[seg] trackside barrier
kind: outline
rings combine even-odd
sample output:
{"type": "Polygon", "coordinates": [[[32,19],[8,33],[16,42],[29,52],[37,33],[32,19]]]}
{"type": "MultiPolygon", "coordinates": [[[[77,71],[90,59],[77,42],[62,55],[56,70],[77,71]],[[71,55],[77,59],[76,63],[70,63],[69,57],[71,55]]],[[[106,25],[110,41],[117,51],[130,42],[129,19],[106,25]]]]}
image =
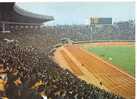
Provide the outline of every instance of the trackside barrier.
{"type": "Polygon", "coordinates": [[[72,43],[75,44],[86,43],[90,43],[103,42],[135,42],[135,40],[93,40],[91,41],[79,41],[72,43]]]}

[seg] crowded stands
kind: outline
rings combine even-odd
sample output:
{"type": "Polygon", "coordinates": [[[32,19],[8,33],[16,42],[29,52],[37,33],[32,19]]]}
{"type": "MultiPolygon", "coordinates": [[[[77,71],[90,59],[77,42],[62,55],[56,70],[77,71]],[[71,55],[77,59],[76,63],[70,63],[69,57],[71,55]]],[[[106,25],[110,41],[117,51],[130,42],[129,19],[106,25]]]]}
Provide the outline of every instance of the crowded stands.
{"type": "Polygon", "coordinates": [[[14,30],[13,32],[9,33],[0,33],[0,67],[1,71],[0,88],[0,96],[5,98],[12,99],[45,99],[42,97],[46,97],[49,99],[123,99],[123,97],[114,94],[106,91],[95,86],[90,84],[87,84],[85,81],[81,80],[74,75],[68,70],[65,70],[59,67],[58,64],[54,63],[50,57],[49,57],[49,53],[53,48],[52,46],[58,43],[58,39],[54,32],[50,31],[46,31],[48,27],[44,28],[34,29],[28,29],[14,30]]]}
{"type": "Polygon", "coordinates": [[[39,50],[35,48],[31,47],[26,47],[18,45],[16,42],[8,43],[4,41],[0,41],[0,62],[1,70],[4,72],[1,72],[4,76],[0,79],[4,81],[3,89],[0,90],[0,93],[1,97],[6,97],[9,99],[45,99],[42,97],[47,95],[48,99],[124,99],[120,96],[112,94],[114,93],[107,92],[104,90],[96,87],[96,86],[89,84],[88,85],[85,81],[81,80],[67,70],[63,70],[46,55],[39,50]]]}
{"type": "MultiPolygon", "coordinates": [[[[134,20],[130,20],[128,21],[116,22],[110,25],[97,25],[95,29],[96,32],[93,34],[94,40],[135,40],[135,22],[134,20]]],[[[82,25],[61,25],[51,26],[47,26],[44,28],[47,33],[52,33],[50,34],[56,35],[56,36],[58,39],[59,40],[65,37],[65,38],[69,38],[74,41],[88,41],[92,39],[90,38],[91,32],[91,27],[88,25],[84,25],[84,24],[82,25]]]]}

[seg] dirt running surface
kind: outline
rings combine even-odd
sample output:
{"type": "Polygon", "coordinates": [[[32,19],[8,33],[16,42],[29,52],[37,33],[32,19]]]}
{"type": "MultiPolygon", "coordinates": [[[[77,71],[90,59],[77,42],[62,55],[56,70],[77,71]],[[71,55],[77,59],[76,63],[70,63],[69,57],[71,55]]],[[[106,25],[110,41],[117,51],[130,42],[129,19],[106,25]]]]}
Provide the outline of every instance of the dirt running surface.
{"type": "MultiPolygon", "coordinates": [[[[134,77],[130,76],[130,75],[123,71],[122,71],[115,66],[109,63],[98,57],[94,54],[93,53],[89,53],[78,45],[65,45],[65,46],[58,48],[54,54],[55,56],[55,60],[61,67],[65,69],[69,69],[72,72],[77,76],[82,79],[88,82],[108,91],[110,91],[116,94],[118,94],[127,98],[128,99],[134,99],[135,97],[135,81],[134,77]],[[103,84],[100,84],[101,83],[103,84]]],[[[101,45],[104,43],[98,44],[97,42],[97,45],[101,45]]],[[[118,42],[117,44],[112,43],[115,45],[118,45],[118,42]]],[[[105,45],[107,44],[105,41],[105,45]]],[[[122,45],[122,43],[119,44],[122,45]]],[[[109,44],[111,45],[110,42],[109,44]]],[[[124,42],[123,45],[125,44],[124,42]]]]}

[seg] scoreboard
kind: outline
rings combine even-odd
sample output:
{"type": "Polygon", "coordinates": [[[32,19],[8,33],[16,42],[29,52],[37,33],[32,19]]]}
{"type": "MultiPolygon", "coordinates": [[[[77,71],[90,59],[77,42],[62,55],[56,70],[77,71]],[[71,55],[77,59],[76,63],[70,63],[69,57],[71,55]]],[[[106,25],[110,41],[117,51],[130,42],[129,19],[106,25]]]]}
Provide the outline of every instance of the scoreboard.
{"type": "Polygon", "coordinates": [[[95,24],[112,24],[112,18],[101,18],[95,17],[91,17],[90,20],[90,25],[95,24]]]}

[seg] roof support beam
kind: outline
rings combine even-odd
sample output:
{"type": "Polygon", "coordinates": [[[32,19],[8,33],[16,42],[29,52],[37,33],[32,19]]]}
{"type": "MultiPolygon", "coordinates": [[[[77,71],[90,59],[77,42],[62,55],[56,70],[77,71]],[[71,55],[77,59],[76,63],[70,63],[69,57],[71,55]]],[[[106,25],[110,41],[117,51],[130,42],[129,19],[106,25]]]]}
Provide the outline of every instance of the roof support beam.
{"type": "Polygon", "coordinates": [[[5,24],[10,24],[23,25],[42,25],[42,23],[23,23],[13,22],[1,21],[0,23],[5,24]]]}

